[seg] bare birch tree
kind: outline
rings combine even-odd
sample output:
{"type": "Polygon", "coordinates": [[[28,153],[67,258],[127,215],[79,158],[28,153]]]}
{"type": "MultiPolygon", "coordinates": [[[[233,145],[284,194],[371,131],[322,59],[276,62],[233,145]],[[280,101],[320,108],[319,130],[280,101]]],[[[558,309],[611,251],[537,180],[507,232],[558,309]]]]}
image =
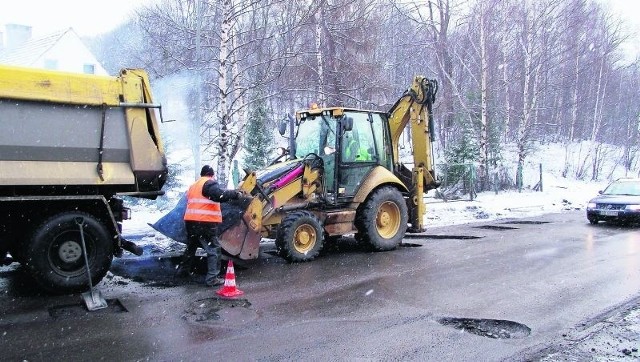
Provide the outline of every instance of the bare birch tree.
{"type": "MultiPolygon", "coordinates": [[[[164,0],[163,2],[148,8],[140,14],[142,28],[158,47],[170,66],[165,73],[178,72],[188,69],[196,69],[203,85],[198,86],[203,95],[202,103],[193,107],[202,111],[200,133],[204,158],[217,164],[218,179],[225,184],[229,172],[231,161],[241,148],[243,131],[246,126],[246,112],[250,102],[247,93],[277,79],[292,55],[277,51],[287,47],[282,45],[283,39],[289,39],[282,34],[292,30],[291,23],[283,24],[282,10],[288,10],[291,5],[282,0],[224,0],[220,2],[210,2],[202,0],[164,0]],[[263,53],[261,59],[256,59],[256,49],[263,53]],[[196,39],[201,50],[196,54],[196,39]]],[[[270,97],[268,91],[264,97],[270,97]]]]}

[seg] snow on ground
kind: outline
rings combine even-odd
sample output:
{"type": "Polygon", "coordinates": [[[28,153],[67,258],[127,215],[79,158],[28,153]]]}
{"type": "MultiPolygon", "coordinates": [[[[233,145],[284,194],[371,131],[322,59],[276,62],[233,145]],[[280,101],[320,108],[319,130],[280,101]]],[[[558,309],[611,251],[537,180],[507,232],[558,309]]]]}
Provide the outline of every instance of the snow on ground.
{"type": "Polygon", "coordinates": [[[577,209],[585,209],[587,202],[605,187],[607,183],[589,183],[573,181],[560,180],[555,182],[548,182],[544,185],[543,192],[528,190],[519,191],[485,192],[480,193],[473,201],[466,200],[446,202],[434,199],[427,199],[427,212],[425,216],[426,227],[444,226],[471,222],[513,218],[522,218],[577,209]]]}

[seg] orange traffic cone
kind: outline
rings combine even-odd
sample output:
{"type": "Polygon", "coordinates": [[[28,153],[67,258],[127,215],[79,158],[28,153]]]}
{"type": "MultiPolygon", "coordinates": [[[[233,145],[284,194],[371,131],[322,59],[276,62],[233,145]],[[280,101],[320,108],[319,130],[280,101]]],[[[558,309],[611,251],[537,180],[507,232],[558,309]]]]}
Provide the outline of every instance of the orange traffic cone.
{"type": "Polygon", "coordinates": [[[217,294],[223,297],[236,297],[244,294],[244,292],[240,290],[236,287],[234,267],[233,266],[233,261],[229,260],[226,272],[225,281],[223,287],[219,289],[216,293],[217,294]]]}

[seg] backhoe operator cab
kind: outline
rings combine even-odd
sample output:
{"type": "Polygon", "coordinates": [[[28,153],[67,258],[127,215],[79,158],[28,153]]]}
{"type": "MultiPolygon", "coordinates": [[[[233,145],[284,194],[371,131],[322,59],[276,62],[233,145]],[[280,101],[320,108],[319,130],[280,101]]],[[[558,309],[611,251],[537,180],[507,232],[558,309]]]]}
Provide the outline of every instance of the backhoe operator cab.
{"type": "MultiPolygon", "coordinates": [[[[324,167],[323,191],[328,204],[335,206],[351,203],[366,176],[375,168],[381,166],[388,170],[392,170],[393,155],[389,146],[391,142],[388,121],[385,113],[341,108],[328,108],[320,110],[315,108],[297,113],[297,127],[294,159],[301,159],[310,154],[317,154],[322,158],[324,167]]],[[[400,189],[405,188],[398,185],[400,189]]]]}

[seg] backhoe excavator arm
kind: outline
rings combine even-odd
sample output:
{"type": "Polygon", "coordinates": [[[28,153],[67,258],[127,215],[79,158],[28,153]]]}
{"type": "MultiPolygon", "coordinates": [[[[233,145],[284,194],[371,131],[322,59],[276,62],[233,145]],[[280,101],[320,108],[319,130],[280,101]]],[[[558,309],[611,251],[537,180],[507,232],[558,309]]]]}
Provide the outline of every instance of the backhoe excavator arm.
{"type": "Polygon", "coordinates": [[[411,86],[394,105],[390,110],[388,119],[390,128],[394,161],[394,172],[403,182],[411,192],[410,213],[410,220],[412,227],[407,231],[419,232],[424,230],[422,215],[426,212],[423,200],[423,194],[439,186],[439,182],[435,178],[435,174],[432,153],[433,129],[432,107],[438,87],[436,80],[430,80],[421,76],[416,76],[411,86]],[[414,164],[412,173],[400,162],[399,147],[400,138],[407,125],[410,125],[414,164]]]}

